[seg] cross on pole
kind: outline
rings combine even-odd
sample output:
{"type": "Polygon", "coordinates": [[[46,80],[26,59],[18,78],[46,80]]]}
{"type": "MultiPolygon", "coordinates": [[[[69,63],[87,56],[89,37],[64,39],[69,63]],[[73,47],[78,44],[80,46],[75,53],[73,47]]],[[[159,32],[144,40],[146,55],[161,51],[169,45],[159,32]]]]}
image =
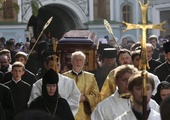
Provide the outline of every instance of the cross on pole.
{"type": "Polygon", "coordinates": [[[146,59],[146,50],[145,52],[146,48],[146,30],[149,29],[157,29],[162,31],[166,31],[162,29],[162,26],[166,23],[165,21],[159,24],[154,24],[156,25],[152,24],[146,24],[146,13],[148,8],[149,2],[148,0],[147,4],[143,5],[145,4],[142,4],[140,0],[138,0],[139,3],[141,8],[142,14],[142,24],[134,24],[128,23],[124,21],[123,20],[123,24],[124,24],[128,27],[124,30],[122,31],[124,32],[128,30],[137,29],[141,29],[142,31],[142,38],[140,42],[141,42],[141,46],[144,53],[145,53],[145,57],[144,55],[141,55],[142,62],[144,66],[143,66],[144,68],[145,70],[147,65],[148,67],[148,63],[146,59]]]}
{"type": "Polygon", "coordinates": [[[148,8],[149,2],[148,0],[147,4],[142,4],[140,0],[137,1],[139,2],[142,13],[142,24],[134,24],[128,23],[124,21],[123,22],[127,27],[123,32],[127,31],[128,30],[137,29],[141,29],[142,31],[142,36],[140,41],[141,43],[141,49],[142,47],[141,56],[141,62],[140,67],[142,68],[142,72],[141,76],[143,77],[143,120],[147,120],[147,95],[146,82],[147,74],[146,67],[149,66],[148,63],[148,61],[146,57],[146,30],[149,29],[157,29],[162,31],[166,31],[162,29],[162,26],[166,23],[165,21],[159,24],[146,24],[146,13],[148,8]]]}

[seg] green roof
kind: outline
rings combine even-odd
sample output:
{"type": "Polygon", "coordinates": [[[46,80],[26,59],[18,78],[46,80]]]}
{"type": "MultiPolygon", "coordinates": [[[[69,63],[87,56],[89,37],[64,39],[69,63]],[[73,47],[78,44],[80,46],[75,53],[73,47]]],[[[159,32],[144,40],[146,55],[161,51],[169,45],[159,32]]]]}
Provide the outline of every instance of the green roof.
{"type": "Polygon", "coordinates": [[[28,23],[18,22],[0,22],[0,25],[24,25],[28,23]]]}
{"type": "MultiPolygon", "coordinates": [[[[93,24],[94,26],[94,24],[97,25],[103,24],[103,20],[93,20],[95,21],[90,21],[84,24],[91,25],[93,24]]],[[[121,22],[113,21],[107,21],[111,24],[121,24],[121,22]]]]}

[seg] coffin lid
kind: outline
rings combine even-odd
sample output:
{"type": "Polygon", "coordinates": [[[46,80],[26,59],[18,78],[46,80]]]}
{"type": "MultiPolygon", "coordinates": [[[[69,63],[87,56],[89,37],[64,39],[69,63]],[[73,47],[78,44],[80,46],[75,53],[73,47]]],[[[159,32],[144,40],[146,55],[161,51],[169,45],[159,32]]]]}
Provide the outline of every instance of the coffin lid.
{"type": "Polygon", "coordinates": [[[58,46],[56,47],[60,50],[65,49],[80,49],[84,50],[85,49],[97,49],[99,41],[98,40],[97,35],[93,32],[92,32],[89,30],[70,30],[70,31],[64,34],[62,38],[58,41],[58,46]]]}

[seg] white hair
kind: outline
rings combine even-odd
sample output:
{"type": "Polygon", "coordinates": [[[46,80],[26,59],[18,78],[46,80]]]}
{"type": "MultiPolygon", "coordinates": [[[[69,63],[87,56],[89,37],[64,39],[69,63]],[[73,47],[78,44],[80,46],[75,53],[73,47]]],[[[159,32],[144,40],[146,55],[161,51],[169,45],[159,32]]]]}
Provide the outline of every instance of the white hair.
{"type": "Polygon", "coordinates": [[[71,56],[71,60],[73,60],[75,56],[80,56],[84,58],[85,61],[86,57],[85,54],[81,51],[76,51],[74,52],[73,52],[71,56]]]}

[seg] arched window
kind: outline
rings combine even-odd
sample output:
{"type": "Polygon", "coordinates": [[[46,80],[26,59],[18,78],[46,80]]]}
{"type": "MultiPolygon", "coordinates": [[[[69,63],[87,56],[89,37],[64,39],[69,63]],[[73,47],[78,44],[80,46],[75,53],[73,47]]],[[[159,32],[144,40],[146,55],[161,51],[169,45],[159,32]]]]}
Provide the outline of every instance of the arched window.
{"type": "Polygon", "coordinates": [[[122,9],[122,20],[126,22],[132,23],[132,9],[130,5],[127,4],[123,6],[122,9]]]}

